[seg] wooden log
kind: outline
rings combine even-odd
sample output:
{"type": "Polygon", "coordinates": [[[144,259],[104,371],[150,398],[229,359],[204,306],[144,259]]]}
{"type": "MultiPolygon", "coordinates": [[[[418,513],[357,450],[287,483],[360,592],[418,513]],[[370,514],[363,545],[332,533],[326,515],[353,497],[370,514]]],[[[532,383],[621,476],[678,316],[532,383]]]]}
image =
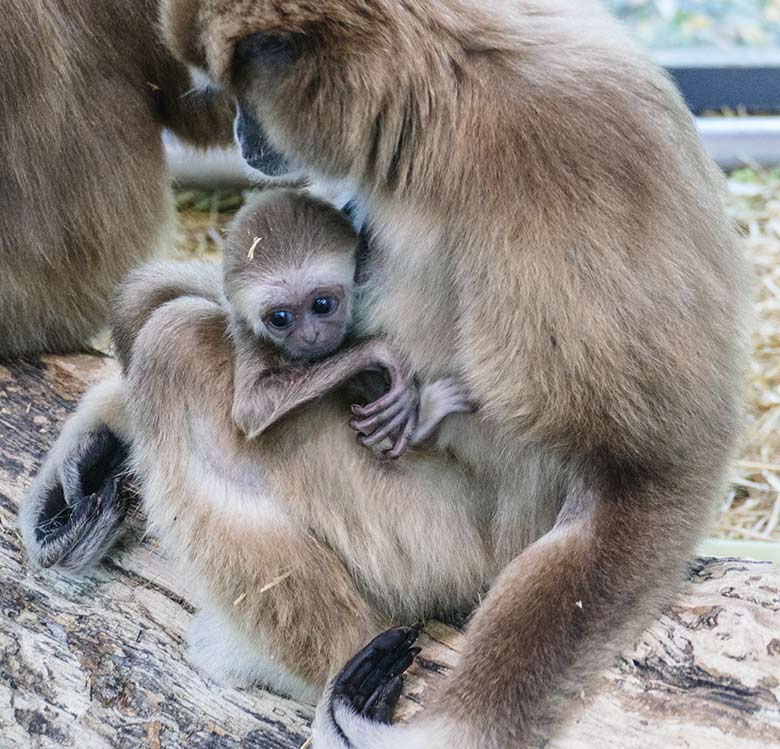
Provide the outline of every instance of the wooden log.
{"type": "MultiPolygon", "coordinates": [[[[192,608],[186,586],[138,521],[131,539],[90,579],[69,579],[55,572],[30,573],[15,523],[17,502],[63,421],[87,385],[113,368],[111,360],[79,356],[20,362],[0,369],[0,749],[35,747],[105,747],[161,749],[165,747],[295,749],[306,741],[313,708],[257,689],[229,689],[212,682],[188,663],[185,641],[192,608]]],[[[633,652],[624,655],[574,707],[568,725],[547,745],[554,748],[647,749],[678,747],[733,749],[754,749],[780,746],[780,565],[712,558],[694,563],[688,586],[678,602],[646,634],[633,652]]],[[[451,626],[431,621],[420,642],[424,649],[409,675],[398,715],[404,720],[419,710],[455,663],[463,635],[451,626]]]]}

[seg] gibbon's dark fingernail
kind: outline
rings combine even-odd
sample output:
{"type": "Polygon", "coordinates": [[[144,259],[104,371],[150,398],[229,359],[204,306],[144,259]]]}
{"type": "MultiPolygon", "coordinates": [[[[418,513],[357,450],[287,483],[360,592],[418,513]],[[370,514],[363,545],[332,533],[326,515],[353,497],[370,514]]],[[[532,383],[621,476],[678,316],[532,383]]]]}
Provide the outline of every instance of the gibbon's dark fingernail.
{"type": "Polygon", "coordinates": [[[408,652],[401,658],[393,664],[386,676],[386,677],[393,678],[403,673],[407,670],[414,660],[414,656],[411,652],[408,652]]]}
{"type": "Polygon", "coordinates": [[[376,690],[368,700],[363,709],[363,714],[370,719],[375,720],[375,712],[378,706],[383,700],[385,691],[391,682],[382,686],[382,688],[376,690]]]}
{"type": "Polygon", "coordinates": [[[403,687],[403,682],[402,677],[398,676],[387,684],[376,696],[376,702],[369,707],[367,703],[364,713],[371,711],[371,718],[377,722],[387,724],[391,723],[394,712],[401,695],[403,687]]]}
{"type": "Polygon", "coordinates": [[[399,656],[399,650],[392,650],[387,652],[378,660],[374,662],[373,667],[364,674],[361,682],[356,677],[352,681],[354,687],[355,697],[352,703],[357,707],[355,701],[359,697],[366,701],[387,682],[405,671],[412,662],[412,656],[408,650],[401,650],[399,656]]]}

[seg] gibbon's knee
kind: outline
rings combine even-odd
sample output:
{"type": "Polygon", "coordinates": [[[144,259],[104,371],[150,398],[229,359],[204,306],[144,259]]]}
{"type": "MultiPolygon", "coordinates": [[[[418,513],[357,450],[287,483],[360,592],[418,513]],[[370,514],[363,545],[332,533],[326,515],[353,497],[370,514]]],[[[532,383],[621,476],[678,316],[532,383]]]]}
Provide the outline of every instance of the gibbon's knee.
{"type": "Polygon", "coordinates": [[[198,297],[217,302],[222,296],[221,280],[218,265],[196,261],[162,261],[147,264],[131,272],[115,290],[110,313],[110,324],[115,354],[125,372],[129,366],[132,349],[136,337],[153,312],[166,303],[181,297],[198,297]]]}

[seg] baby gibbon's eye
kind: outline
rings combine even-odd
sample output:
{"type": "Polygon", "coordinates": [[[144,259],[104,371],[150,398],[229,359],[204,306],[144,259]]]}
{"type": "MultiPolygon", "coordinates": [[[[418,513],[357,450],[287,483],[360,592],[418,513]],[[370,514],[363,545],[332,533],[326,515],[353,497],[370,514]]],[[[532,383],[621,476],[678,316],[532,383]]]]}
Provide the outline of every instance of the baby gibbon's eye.
{"type": "Polygon", "coordinates": [[[332,297],[323,296],[314,300],[312,307],[313,312],[318,315],[326,315],[332,313],[337,308],[338,304],[337,300],[332,297]]]}
{"type": "Polygon", "coordinates": [[[293,314],[291,312],[284,310],[277,310],[270,315],[269,320],[271,325],[276,328],[284,328],[289,326],[293,322],[294,318],[293,314]]]}

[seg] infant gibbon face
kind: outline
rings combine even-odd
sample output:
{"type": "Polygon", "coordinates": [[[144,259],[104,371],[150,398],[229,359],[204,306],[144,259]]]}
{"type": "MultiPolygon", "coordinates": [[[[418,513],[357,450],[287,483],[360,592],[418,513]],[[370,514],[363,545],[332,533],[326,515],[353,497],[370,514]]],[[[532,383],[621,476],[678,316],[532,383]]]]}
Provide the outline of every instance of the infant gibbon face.
{"type": "Polygon", "coordinates": [[[255,334],[268,339],[292,359],[317,359],[333,353],[345,339],[350,319],[350,279],[345,279],[348,284],[307,282],[303,279],[288,279],[264,285],[259,294],[255,318],[247,320],[255,334]]]}
{"type": "Polygon", "coordinates": [[[352,300],[358,238],[348,219],[331,205],[295,190],[267,190],[257,196],[240,211],[227,238],[223,260],[223,283],[232,321],[262,340],[276,347],[290,359],[307,360],[322,358],[334,352],[344,340],[351,322],[352,300]]]}

